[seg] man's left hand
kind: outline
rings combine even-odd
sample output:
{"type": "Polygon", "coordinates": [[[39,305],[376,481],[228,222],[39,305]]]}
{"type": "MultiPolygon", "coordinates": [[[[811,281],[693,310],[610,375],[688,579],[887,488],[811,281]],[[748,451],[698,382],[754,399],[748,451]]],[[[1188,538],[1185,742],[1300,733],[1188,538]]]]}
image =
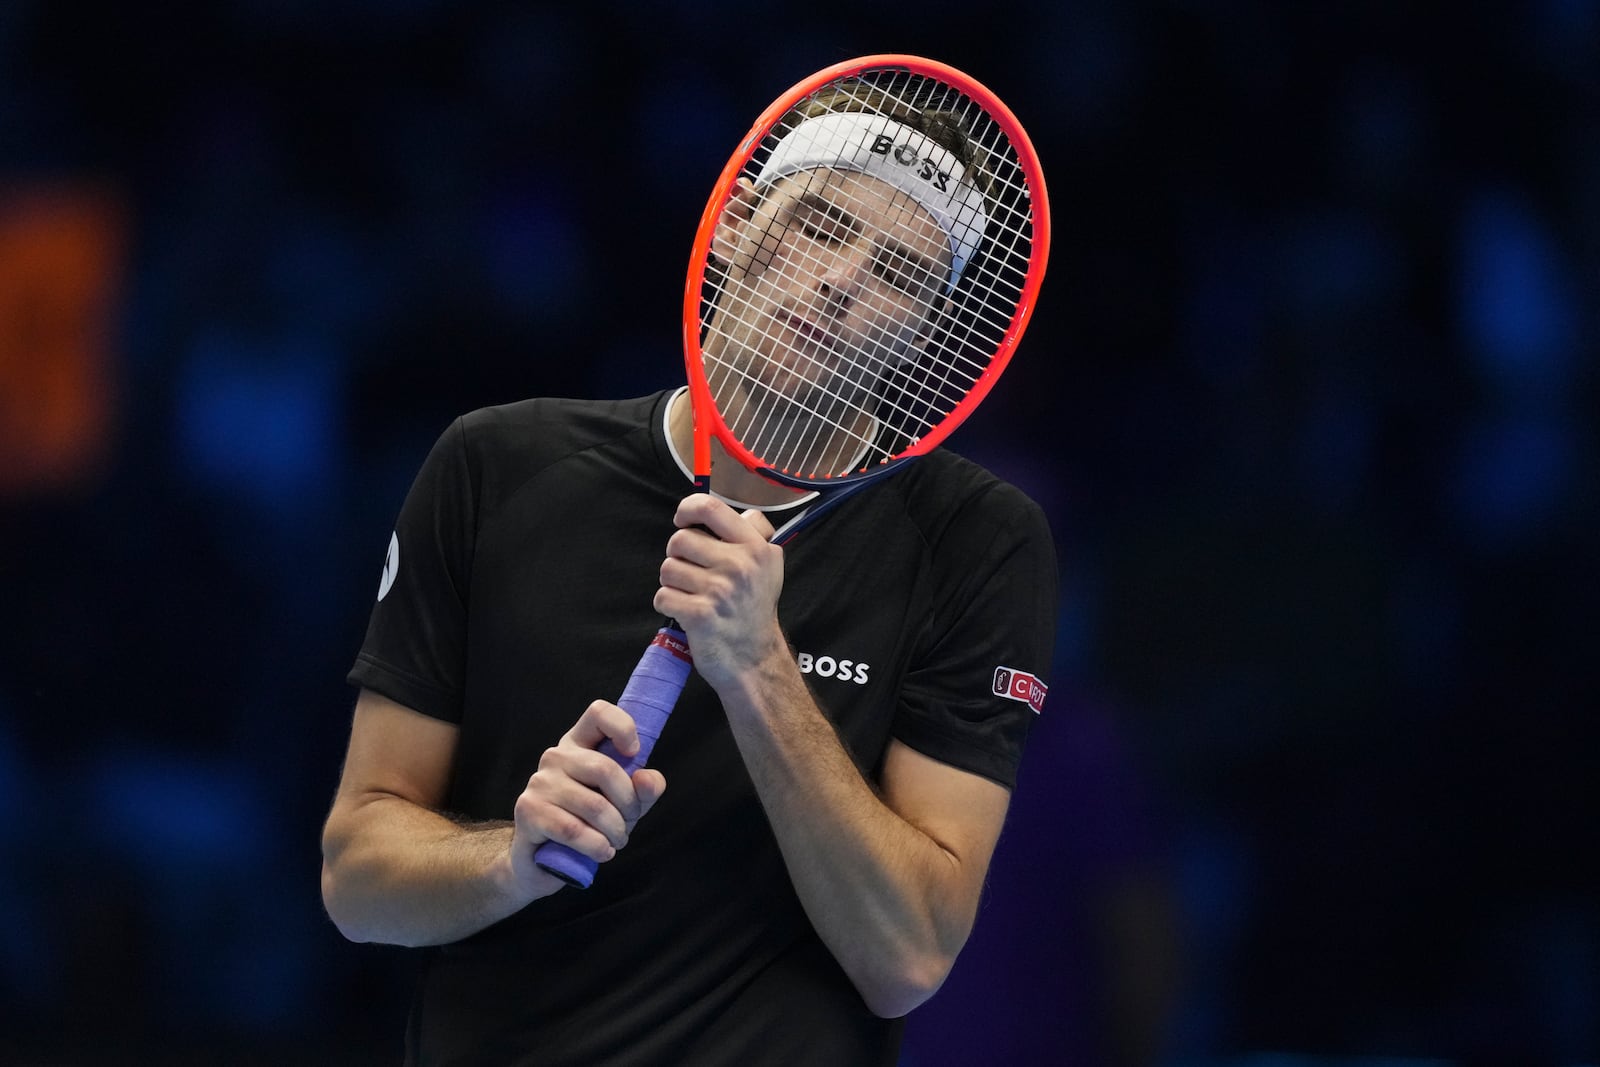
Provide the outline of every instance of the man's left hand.
{"type": "Polygon", "coordinates": [[[783,581],[783,549],[768,542],[774,529],[762,513],[752,509],[741,514],[709,494],[694,494],[682,500],[673,519],[678,529],[667,542],[667,555],[660,569],[661,585],[653,601],[656,610],[677,620],[685,629],[697,671],[718,691],[775,654],[787,656],[787,645],[778,624],[776,608],[783,581]]]}

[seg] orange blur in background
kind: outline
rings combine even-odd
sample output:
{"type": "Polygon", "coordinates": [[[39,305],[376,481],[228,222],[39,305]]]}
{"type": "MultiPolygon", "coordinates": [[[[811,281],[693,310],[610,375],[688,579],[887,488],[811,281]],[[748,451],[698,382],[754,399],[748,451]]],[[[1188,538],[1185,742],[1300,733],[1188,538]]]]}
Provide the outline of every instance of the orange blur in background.
{"type": "Polygon", "coordinates": [[[0,496],[14,497],[80,487],[91,481],[107,456],[115,427],[113,341],[124,260],[126,217],[118,198],[105,188],[89,184],[37,185],[0,187],[0,496]]]}

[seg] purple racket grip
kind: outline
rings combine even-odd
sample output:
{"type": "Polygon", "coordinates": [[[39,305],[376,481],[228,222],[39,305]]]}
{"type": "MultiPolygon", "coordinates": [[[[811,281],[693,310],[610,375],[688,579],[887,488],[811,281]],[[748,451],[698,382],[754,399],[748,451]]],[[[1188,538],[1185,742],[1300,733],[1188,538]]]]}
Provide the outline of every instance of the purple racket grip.
{"type": "MultiPolygon", "coordinates": [[[[647,648],[616,703],[635,720],[640,743],[639,751],[632,758],[624,758],[608,740],[602,743],[599,750],[613,759],[629,774],[644,766],[686,683],[693,665],[685,634],[671,624],[660,630],[647,648]]],[[[591,885],[598,865],[595,860],[561,843],[549,841],[535,849],[535,861],[540,868],[577,887],[586,888],[591,885]]]]}

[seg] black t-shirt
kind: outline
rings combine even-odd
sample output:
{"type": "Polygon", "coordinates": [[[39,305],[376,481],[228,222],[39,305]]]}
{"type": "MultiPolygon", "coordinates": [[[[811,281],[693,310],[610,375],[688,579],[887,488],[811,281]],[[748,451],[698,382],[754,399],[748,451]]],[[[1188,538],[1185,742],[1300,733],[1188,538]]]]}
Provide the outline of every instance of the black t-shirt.
{"type": "MultiPolygon", "coordinates": [[[[462,941],[431,950],[412,1013],[407,1060],[427,1064],[894,1064],[901,1025],[873,1017],[809,924],[714,692],[693,674],[651,757],[670,788],[588,890],[565,889],[462,941]]],[[[402,509],[376,607],[350,681],[461,728],[448,810],[475,819],[505,819],[539,760],[594,698],[615,700],[660,620],[651,605],[677,502],[692,489],[663,432],[668,392],[621,402],[533,400],[475,412],[456,421],[434,446],[402,509]]],[[[810,688],[863,773],[875,779],[890,737],[945,763],[1010,786],[1042,689],[1053,638],[1056,574],[1050,532],[1036,504],[975,465],[940,449],[850,500],[787,544],[779,616],[810,688]]]]}

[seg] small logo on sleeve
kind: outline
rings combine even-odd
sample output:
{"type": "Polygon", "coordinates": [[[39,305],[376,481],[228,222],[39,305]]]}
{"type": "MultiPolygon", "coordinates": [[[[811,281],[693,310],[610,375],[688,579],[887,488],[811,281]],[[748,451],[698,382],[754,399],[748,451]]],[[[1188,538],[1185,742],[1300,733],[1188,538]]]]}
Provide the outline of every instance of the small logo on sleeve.
{"type": "Polygon", "coordinates": [[[380,586],[377,599],[381,602],[391,589],[397,576],[399,564],[399,550],[397,532],[392,534],[380,581],[380,586]]]}
{"type": "Polygon", "coordinates": [[[993,680],[993,694],[1026,703],[1036,713],[1041,712],[1047,693],[1047,686],[1034,675],[1014,668],[1001,666],[996,668],[993,680]]]}

